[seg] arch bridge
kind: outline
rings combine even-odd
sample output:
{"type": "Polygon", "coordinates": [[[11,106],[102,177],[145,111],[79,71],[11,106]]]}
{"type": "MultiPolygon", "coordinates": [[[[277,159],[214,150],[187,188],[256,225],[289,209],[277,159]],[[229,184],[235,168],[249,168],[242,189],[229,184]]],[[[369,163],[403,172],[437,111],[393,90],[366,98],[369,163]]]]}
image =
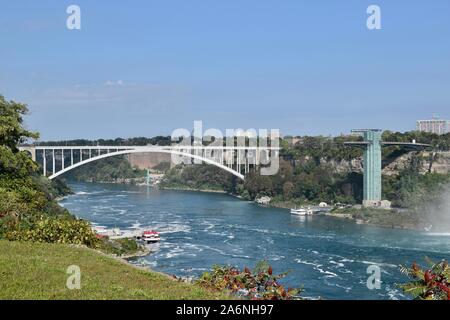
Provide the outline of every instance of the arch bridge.
{"type": "MultiPolygon", "coordinates": [[[[278,165],[279,147],[259,146],[222,146],[187,146],[174,145],[170,146],[21,146],[19,150],[29,152],[33,160],[39,163],[42,167],[42,175],[47,176],[50,180],[85,164],[111,157],[136,153],[168,153],[172,155],[172,163],[197,164],[206,163],[220,168],[244,180],[247,173],[254,167],[261,165],[278,165]]],[[[264,175],[265,168],[261,166],[261,174],[264,175]]]]}

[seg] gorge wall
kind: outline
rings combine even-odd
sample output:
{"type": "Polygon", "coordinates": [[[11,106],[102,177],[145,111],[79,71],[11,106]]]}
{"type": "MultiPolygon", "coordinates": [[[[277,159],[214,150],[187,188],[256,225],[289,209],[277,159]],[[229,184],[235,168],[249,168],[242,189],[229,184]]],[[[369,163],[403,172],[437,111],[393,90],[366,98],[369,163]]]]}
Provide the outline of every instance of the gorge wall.
{"type": "MultiPolygon", "coordinates": [[[[383,175],[398,175],[403,170],[410,166],[414,157],[418,157],[420,159],[419,168],[420,173],[424,174],[428,172],[432,172],[442,174],[446,174],[450,173],[450,152],[441,152],[437,153],[423,152],[408,152],[391,161],[387,161],[383,167],[382,172],[383,175]]],[[[363,169],[363,158],[359,157],[351,160],[331,160],[321,159],[321,163],[331,165],[334,170],[339,173],[344,173],[353,172],[362,173],[363,169]]]]}
{"type": "Polygon", "coordinates": [[[136,153],[134,154],[130,154],[126,157],[130,163],[132,167],[137,167],[140,169],[150,169],[155,167],[162,163],[166,162],[167,163],[171,163],[171,155],[166,153],[136,153]]]}
{"type": "MultiPolygon", "coordinates": [[[[383,168],[382,173],[385,175],[397,175],[402,170],[406,168],[411,164],[413,157],[417,156],[421,160],[419,168],[420,173],[424,174],[429,171],[444,174],[450,173],[450,152],[443,152],[432,154],[429,152],[422,152],[418,153],[414,152],[410,152],[400,156],[393,161],[389,161],[383,168]]],[[[164,153],[138,153],[128,155],[127,158],[131,165],[140,169],[152,168],[164,162],[171,163],[171,155],[164,153]]],[[[338,173],[344,173],[355,172],[362,173],[363,169],[363,159],[361,157],[350,160],[334,160],[320,159],[321,163],[329,165],[338,173]]]]}

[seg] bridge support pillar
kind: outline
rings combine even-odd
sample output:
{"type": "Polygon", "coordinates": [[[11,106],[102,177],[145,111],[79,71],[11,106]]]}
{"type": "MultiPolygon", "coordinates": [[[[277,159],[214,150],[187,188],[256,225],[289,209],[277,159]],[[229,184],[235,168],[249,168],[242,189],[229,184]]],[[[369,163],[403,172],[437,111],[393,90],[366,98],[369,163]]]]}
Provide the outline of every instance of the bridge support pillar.
{"type": "Polygon", "coordinates": [[[47,167],[46,160],[46,151],[44,148],[43,153],[43,174],[45,178],[46,175],[46,165],[47,167]]]}
{"type": "Polygon", "coordinates": [[[55,149],[52,149],[52,168],[53,176],[56,172],[55,159],[55,149]]]}
{"type": "Polygon", "coordinates": [[[31,148],[30,151],[32,160],[35,161],[36,161],[36,150],[35,148],[31,148]]]}

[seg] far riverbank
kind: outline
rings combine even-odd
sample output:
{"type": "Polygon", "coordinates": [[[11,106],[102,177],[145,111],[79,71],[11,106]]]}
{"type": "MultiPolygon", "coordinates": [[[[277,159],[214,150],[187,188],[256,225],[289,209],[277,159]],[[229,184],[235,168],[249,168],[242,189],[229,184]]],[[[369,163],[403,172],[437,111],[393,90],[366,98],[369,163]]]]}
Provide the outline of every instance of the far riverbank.
{"type": "MultiPolygon", "coordinates": [[[[375,209],[358,207],[354,207],[341,209],[334,209],[326,213],[317,214],[342,219],[346,219],[358,224],[363,224],[386,228],[425,231],[429,230],[432,225],[417,214],[404,209],[393,208],[389,210],[383,209],[375,209]]],[[[241,196],[221,190],[205,189],[199,189],[184,187],[165,187],[161,190],[171,190],[186,191],[208,193],[220,193],[227,194],[245,201],[241,196]]],[[[274,200],[265,205],[257,204],[263,207],[270,207],[289,210],[294,207],[298,207],[302,205],[301,203],[293,201],[284,201],[274,200]]],[[[308,204],[303,204],[303,206],[308,206],[308,204]]]]}

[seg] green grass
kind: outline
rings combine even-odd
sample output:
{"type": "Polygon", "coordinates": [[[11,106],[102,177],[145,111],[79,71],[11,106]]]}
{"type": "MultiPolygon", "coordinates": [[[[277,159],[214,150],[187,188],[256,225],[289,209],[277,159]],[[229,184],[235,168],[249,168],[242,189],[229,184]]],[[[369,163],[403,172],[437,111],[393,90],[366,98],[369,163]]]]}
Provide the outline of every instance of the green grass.
{"type": "Polygon", "coordinates": [[[158,299],[202,299],[228,299],[224,295],[206,290],[194,285],[176,281],[163,274],[134,267],[120,261],[86,248],[59,244],[12,242],[0,240],[0,299],[158,299]],[[66,281],[69,276],[66,272],[69,265],[76,265],[80,267],[81,273],[81,289],[75,289],[71,290],[66,287],[66,281]]]}

